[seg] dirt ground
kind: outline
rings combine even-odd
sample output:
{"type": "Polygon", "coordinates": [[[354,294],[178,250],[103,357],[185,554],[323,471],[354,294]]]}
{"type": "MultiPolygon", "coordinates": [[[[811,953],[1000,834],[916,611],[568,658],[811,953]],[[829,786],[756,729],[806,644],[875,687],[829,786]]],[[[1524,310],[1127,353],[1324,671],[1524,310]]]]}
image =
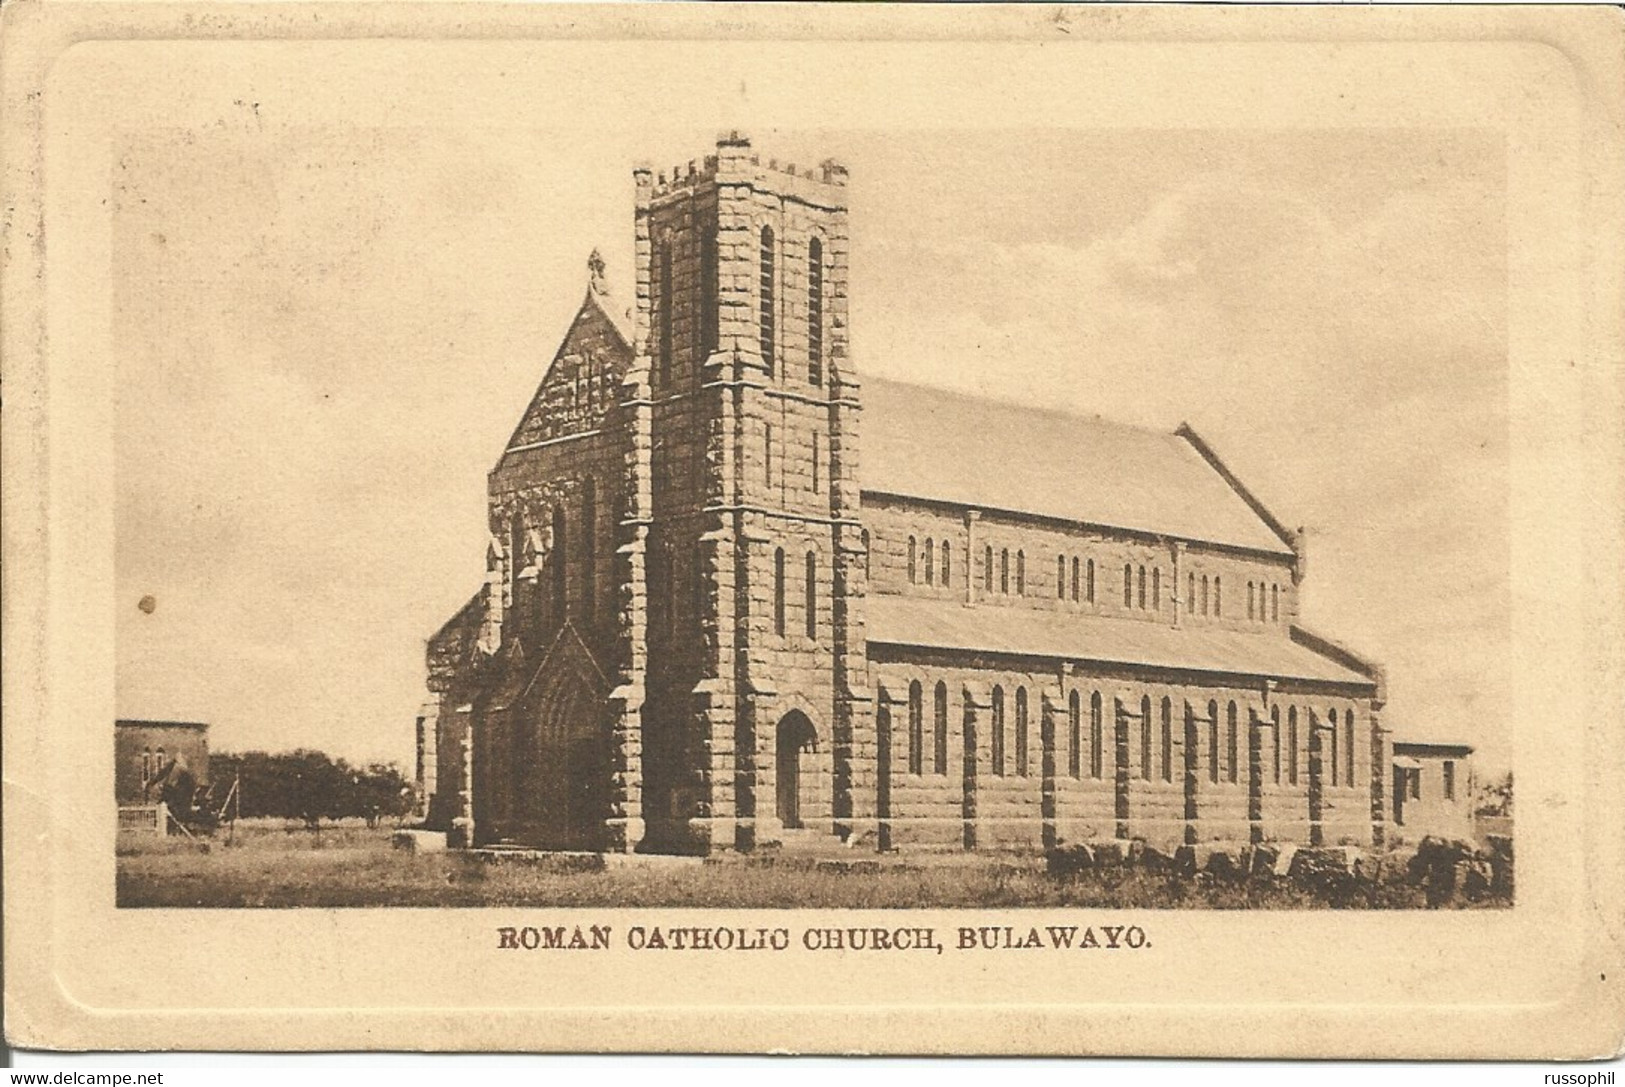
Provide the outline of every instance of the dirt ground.
{"type": "Polygon", "coordinates": [[[348,825],[313,831],[276,825],[239,827],[229,846],[223,831],[205,845],[174,839],[123,839],[117,860],[117,903],[125,907],[475,907],[516,905],[562,907],[858,908],[1053,907],[1223,909],[1422,908],[1422,890],[1402,884],[1358,884],[1331,893],[1268,880],[1226,880],[1202,874],[1193,878],[1127,868],[1098,870],[1064,878],[1047,875],[1041,857],[1008,857],[970,863],[935,863],[907,858],[883,863],[857,853],[849,863],[736,858],[718,863],[666,858],[598,871],[574,871],[518,860],[489,861],[463,853],[416,854],[391,848],[390,829],[348,825]]]}

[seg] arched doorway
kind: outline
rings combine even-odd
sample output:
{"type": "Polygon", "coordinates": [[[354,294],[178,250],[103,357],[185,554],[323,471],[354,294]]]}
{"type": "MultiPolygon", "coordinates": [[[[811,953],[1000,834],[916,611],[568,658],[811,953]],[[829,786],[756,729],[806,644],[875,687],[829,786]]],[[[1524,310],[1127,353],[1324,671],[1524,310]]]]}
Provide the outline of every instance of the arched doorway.
{"type": "Polygon", "coordinates": [[[798,711],[792,711],[779,721],[776,732],[776,805],[778,818],[785,829],[800,829],[804,827],[803,814],[803,762],[805,756],[815,755],[817,751],[817,733],[810,720],[798,711]]]}

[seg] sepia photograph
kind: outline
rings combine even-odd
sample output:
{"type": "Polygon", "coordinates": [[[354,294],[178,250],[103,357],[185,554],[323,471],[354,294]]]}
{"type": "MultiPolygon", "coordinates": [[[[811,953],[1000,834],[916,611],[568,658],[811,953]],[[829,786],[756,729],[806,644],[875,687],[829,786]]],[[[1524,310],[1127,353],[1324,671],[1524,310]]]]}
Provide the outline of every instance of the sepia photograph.
{"type": "Polygon", "coordinates": [[[1619,888],[1618,563],[1619,298],[1617,105],[1586,18],[1509,11],[1468,27],[1450,13],[829,5],[387,10],[322,4],[186,19],[170,9],[38,14],[38,67],[13,70],[8,100],[36,114],[39,160],[8,183],[38,200],[37,244],[9,254],[8,564],[38,562],[44,595],[8,595],[8,934],[49,926],[8,968],[8,993],[53,1044],[272,1047],[1406,1057],[1591,1050],[1618,1025],[1617,921],[1587,920],[1619,888]],[[1302,1036],[1265,1024],[1275,1006],[1338,1025],[1302,1036]],[[844,1005],[894,1016],[845,1034],[844,1005]],[[1509,1035],[1503,1017],[1566,1025],[1509,1035]]]}

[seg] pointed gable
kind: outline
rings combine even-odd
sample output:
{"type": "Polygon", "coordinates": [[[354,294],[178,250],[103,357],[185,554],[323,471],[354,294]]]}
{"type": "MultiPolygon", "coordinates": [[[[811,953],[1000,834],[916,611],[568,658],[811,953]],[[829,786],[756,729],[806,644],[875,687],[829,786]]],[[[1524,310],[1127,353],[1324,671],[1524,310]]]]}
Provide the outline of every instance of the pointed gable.
{"type": "Polygon", "coordinates": [[[558,438],[594,430],[617,401],[619,386],[634,356],[629,333],[614,315],[613,303],[595,278],[538,388],[511,437],[505,452],[519,451],[558,438]]]}

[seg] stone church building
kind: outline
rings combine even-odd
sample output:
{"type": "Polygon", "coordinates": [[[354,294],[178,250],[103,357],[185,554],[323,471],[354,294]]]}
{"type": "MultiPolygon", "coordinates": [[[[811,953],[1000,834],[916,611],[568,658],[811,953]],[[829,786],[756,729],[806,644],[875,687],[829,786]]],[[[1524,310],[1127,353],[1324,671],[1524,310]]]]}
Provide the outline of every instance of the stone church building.
{"type": "Polygon", "coordinates": [[[703,161],[666,175],[635,169],[636,301],[630,312],[609,300],[596,253],[582,306],[489,477],[485,581],[428,644],[429,699],[419,719],[419,766],[429,824],[463,845],[698,853],[838,838],[868,848],[1034,848],[1059,841],[1371,843],[1382,840],[1392,747],[1379,720],[1385,692],[1380,669],[1298,623],[1305,548],[1189,426],[1165,433],[859,375],[848,344],[848,174],[832,160],[811,171],[763,160],[736,134],[703,161]]]}

